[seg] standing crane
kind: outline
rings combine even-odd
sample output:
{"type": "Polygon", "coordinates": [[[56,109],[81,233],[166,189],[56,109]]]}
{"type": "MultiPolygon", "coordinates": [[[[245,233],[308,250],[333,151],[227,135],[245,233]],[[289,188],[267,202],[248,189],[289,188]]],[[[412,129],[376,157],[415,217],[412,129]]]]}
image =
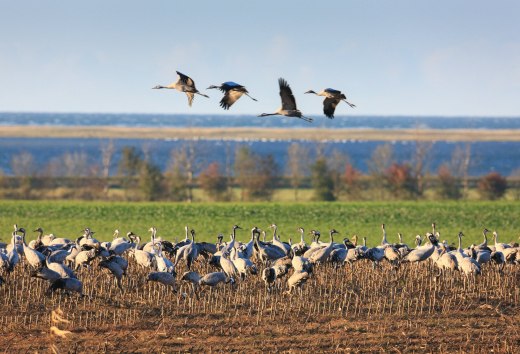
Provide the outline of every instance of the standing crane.
{"type": "Polygon", "coordinates": [[[177,81],[166,86],[158,85],[152,88],[155,89],[175,89],[186,94],[188,98],[188,103],[191,108],[195,94],[197,94],[208,98],[210,97],[199,92],[196,88],[194,81],[188,76],[183,74],[178,71],[175,72],[178,74],[178,79],[177,81]]]}
{"type": "Polygon", "coordinates": [[[252,99],[252,100],[257,101],[257,100],[249,95],[249,93],[245,87],[237,83],[230,81],[228,81],[221,84],[220,86],[216,85],[212,85],[207,88],[210,89],[218,89],[224,93],[224,97],[220,100],[220,105],[223,109],[227,110],[244,94],[252,99]]]}
{"type": "Polygon", "coordinates": [[[31,266],[37,269],[45,265],[45,259],[46,259],[44,255],[38,251],[27,246],[26,243],[25,236],[26,238],[26,232],[24,228],[20,228],[16,231],[22,233],[22,243],[24,255],[25,255],[26,259],[31,266]]]}
{"type": "Polygon", "coordinates": [[[309,261],[312,263],[323,263],[327,261],[331,252],[332,252],[333,248],[333,235],[340,233],[336,230],[332,228],[329,232],[330,242],[327,246],[320,249],[315,252],[309,257],[309,261]]]}
{"type": "Polygon", "coordinates": [[[333,119],[335,110],[338,104],[342,101],[346,102],[352,108],[356,107],[355,105],[347,101],[346,95],[339,91],[331,88],[327,88],[317,93],[312,90],[305,92],[307,94],[314,94],[318,96],[324,96],[325,98],[323,102],[323,111],[326,117],[333,119]]]}
{"type": "Polygon", "coordinates": [[[297,109],[296,102],[294,96],[290,87],[285,79],[279,78],[279,82],[280,92],[279,92],[281,99],[282,106],[276,112],[272,113],[263,113],[258,116],[261,117],[276,115],[282,115],[288,117],[294,117],[302,119],[308,122],[312,122],[314,119],[307,117],[303,116],[301,111],[297,109]]]}

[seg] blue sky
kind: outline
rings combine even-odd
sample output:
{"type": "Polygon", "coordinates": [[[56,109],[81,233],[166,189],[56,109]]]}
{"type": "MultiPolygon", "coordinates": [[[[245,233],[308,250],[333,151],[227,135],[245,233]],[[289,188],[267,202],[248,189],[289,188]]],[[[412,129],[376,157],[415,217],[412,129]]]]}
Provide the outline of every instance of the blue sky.
{"type": "Polygon", "coordinates": [[[219,106],[220,92],[206,89],[209,85],[231,80],[245,85],[258,103],[244,97],[230,109],[231,114],[256,114],[275,111],[280,105],[277,82],[278,77],[284,77],[291,85],[300,109],[307,115],[321,114],[321,98],[302,94],[309,89],[336,88],[346,93],[349,100],[358,106],[354,110],[341,104],[335,114],[379,115],[520,116],[520,1],[462,1],[452,0],[422,1],[335,1],[224,1],[80,1],[60,0],[50,1],[0,0],[0,111],[171,113],[226,114],[219,106]],[[167,84],[176,80],[176,69],[191,76],[200,90],[208,94],[210,98],[197,97],[192,108],[188,107],[185,95],[178,92],[150,89],[157,84],[167,84]]]}

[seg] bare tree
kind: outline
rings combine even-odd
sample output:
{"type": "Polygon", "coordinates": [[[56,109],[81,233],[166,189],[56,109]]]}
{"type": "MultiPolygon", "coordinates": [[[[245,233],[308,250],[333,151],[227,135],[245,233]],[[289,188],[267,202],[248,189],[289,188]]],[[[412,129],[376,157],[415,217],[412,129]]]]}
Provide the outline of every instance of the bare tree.
{"type": "Polygon", "coordinates": [[[412,176],[415,178],[416,184],[416,191],[418,195],[422,195],[424,191],[424,177],[429,168],[429,163],[432,150],[434,143],[431,141],[425,141],[415,140],[415,149],[411,161],[412,176]]]}
{"type": "Polygon", "coordinates": [[[63,155],[62,159],[65,173],[65,176],[70,177],[76,177],[87,176],[88,174],[87,157],[86,153],[82,152],[68,152],[63,155]]]}
{"type": "Polygon", "coordinates": [[[110,169],[112,164],[112,158],[114,154],[115,149],[114,144],[112,138],[105,143],[101,143],[100,151],[101,149],[102,167],[101,176],[104,180],[103,192],[106,198],[108,196],[109,186],[110,169]]]}
{"type": "Polygon", "coordinates": [[[23,177],[27,176],[30,177],[34,176],[36,171],[34,160],[34,158],[32,154],[28,152],[20,152],[22,153],[12,156],[11,163],[11,169],[14,175],[19,177],[23,177]]]}
{"type": "Polygon", "coordinates": [[[339,199],[344,188],[343,174],[347,165],[349,164],[350,160],[349,156],[347,154],[343,153],[337,149],[333,149],[333,150],[328,159],[327,164],[331,177],[333,181],[333,192],[336,199],[339,199]]]}
{"type": "Polygon", "coordinates": [[[188,173],[186,169],[187,163],[187,157],[186,150],[183,146],[179,149],[175,149],[171,151],[170,160],[168,169],[166,173],[169,192],[171,198],[176,201],[184,201],[188,200],[188,173]]]}
{"type": "Polygon", "coordinates": [[[294,142],[288,147],[288,159],[286,167],[286,172],[289,178],[291,186],[294,191],[294,199],[298,201],[298,191],[302,184],[302,182],[308,173],[308,165],[306,162],[309,154],[309,150],[305,147],[298,143],[294,142]]]}
{"type": "Polygon", "coordinates": [[[12,171],[15,176],[19,177],[21,195],[25,198],[29,198],[31,189],[32,189],[33,179],[36,173],[36,169],[33,155],[28,152],[23,152],[13,156],[11,160],[11,167],[12,171]]]}
{"type": "Polygon", "coordinates": [[[391,144],[387,143],[386,144],[377,146],[373,153],[372,152],[371,158],[367,163],[369,172],[372,178],[372,185],[380,190],[381,198],[385,195],[383,189],[385,186],[385,174],[387,170],[391,165],[393,161],[393,148],[391,144]]]}
{"type": "Polygon", "coordinates": [[[469,186],[469,169],[471,162],[471,143],[466,143],[463,148],[459,146],[455,148],[452,154],[450,165],[450,169],[453,175],[461,180],[462,180],[463,190],[463,197],[467,198],[469,186]]]}
{"type": "Polygon", "coordinates": [[[194,177],[197,172],[201,170],[203,162],[203,159],[197,157],[202,154],[195,149],[195,144],[193,141],[189,141],[180,146],[178,149],[172,150],[169,169],[167,175],[169,175],[169,185],[179,194],[183,188],[184,200],[189,202],[193,202],[193,195],[194,177]],[[172,180],[172,175],[174,179],[176,178],[181,180],[178,181],[172,180]]]}

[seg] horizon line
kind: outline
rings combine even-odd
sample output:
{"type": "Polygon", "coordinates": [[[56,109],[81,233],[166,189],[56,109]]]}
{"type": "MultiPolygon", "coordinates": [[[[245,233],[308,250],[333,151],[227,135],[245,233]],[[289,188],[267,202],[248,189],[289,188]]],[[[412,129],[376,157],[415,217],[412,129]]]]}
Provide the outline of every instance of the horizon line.
{"type": "MultiPolygon", "coordinates": [[[[155,113],[149,112],[106,112],[72,111],[0,111],[0,114],[57,114],[61,115],[70,114],[99,115],[150,115],[173,116],[196,116],[200,117],[205,116],[217,116],[252,117],[256,117],[256,114],[249,114],[215,113],[171,113],[159,112],[155,113]]],[[[513,115],[446,115],[424,114],[390,114],[386,115],[382,114],[352,114],[350,115],[336,115],[334,119],[341,118],[347,118],[351,117],[360,118],[366,117],[373,118],[416,118],[420,119],[427,118],[437,118],[448,119],[452,118],[475,119],[483,118],[484,119],[494,118],[505,119],[520,119],[520,115],[515,116],[513,115]]],[[[309,112],[308,115],[323,115],[322,113],[314,114],[309,112]]]]}

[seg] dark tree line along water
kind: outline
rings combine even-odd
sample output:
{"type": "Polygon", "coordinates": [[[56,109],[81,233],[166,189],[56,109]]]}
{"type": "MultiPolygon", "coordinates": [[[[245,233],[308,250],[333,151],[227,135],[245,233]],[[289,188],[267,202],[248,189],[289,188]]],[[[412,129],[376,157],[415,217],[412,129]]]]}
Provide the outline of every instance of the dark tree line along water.
{"type": "Polygon", "coordinates": [[[10,150],[1,155],[10,170],[4,171],[1,186],[5,197],[46,198],[50,195],[37,191],[64,188],[73,189],[59,194],[57,198],[114,198],[109,190],[123,190],[117,197],[128,199],[194,201],[194,189],[203,189],[207,198],[215,200],[270,200],[277,189],[292,188],[297,201],[299,189],[312,189],[315,200],[369,199],[415,199],[433,197],[451,199],[468,198],[470,189],[478,189],[480,197],[488,199],[502,198],[508,188],[516,188],[516,174],[510,165],[511,176],[508,181],[502,175],[489,168],[484,176],[475,176],[472,172],[476,165],[481,165],[482,156],[475,152],[477,144],[451,144],[449,154],[442,143],[420,142],[402,144],[372,143],[370,153],[362,151],[363,160],[351,156],[361,151],[356,149],[348,150],[349,143],[272,142],[252,143],[190,141],[167,142],[161,141],[131,141],[139,144],[121,145],[129,141],[85,139],[77,140],[80,145],[66,150],[63,139],[49,139],[61,142],[61,146],[41,145],[37,151],[30,149],[33,139],[22,146],[10,145],[10,150]],[[45,163],[37,158],[46,157],[45,163]]]}

